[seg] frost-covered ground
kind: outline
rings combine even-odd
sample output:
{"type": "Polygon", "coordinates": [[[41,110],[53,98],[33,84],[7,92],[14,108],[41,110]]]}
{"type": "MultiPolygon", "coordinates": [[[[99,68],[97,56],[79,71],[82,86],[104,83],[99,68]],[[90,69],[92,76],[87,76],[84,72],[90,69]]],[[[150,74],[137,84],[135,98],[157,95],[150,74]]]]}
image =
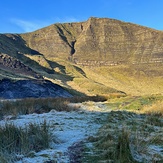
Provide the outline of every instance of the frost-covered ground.
{"type": "MultiPolygon", "coordinates": [[[[33,151],[32,157],[25,157],[22,155],[19,156],[19,161],[16,162],[19,163],[42,163],[47,162],[51,160],[55,161],[58,163],[66,163],[70,162],[70,158],[69,149],[72,146],[76,143],[83,141],[90,136],[96,134],[98,130],[101,126],[103,121],[105,121],[107,114],[105,113],[99,112],[98,110],[94,111],[87,110],[87,107],[84,107],[80,108],[80,106],[78,111],[64,112],[58,112],[54,110],[52,110],[48,113],[40,114],[34,114],[24,115],[18,116],[16,120],[11,120],[10,117],[6,117],[6,120],[0,121],[1,126],[5,124],[6,123],[11,123],[17,126],[25,127],[26,126],[30,123],[34,123],[38,124],[44,122],[45,119],[47,123],[50,127],[50,131],[52,134],[53,141],[51,143],[51,148],[35,153],[33,151]]],[[[81,104],[70,104],[73,105],[79,105],[81,104]]],[[[99,107],[96,108],[100,109],[99,107]]]]}
{"type": "MultiPolygon", "coordinates": [[[[93,144],[95,144],[94,148],[87,150],[92,152],[87,157],[91,159],[87,161],[89,162],[93,161],[91,160],[95,155],[96,161],[96,162],[100,162],[107,163],[110,155],[114,154],[117,149],[116,150],[119,135],[122,135],[123,131],[129,136],[129,143],[132,156],[137,162],[144,163],[155,163],[153,162],[163,163],[163,118],[160,116],[149,115],[131,112],[122,110],[114,109],[110,111],[106,104],[104,103],[97,103],[92,107],[88,107],[89,110],[98,110],[98,108],[102,108],[101,111],[107,112],[108,110],[108,116],[105,124],[100,129],[98,133],[98,136],[93,139],[93,144]]],[[[114,162],[112,157],[109,158],[114,162]]],[[[125,141],[125,136],[124,139],[125,141]]]]}
{"type": "MultiPolygon", "coordinates": [[[[131,139],[131,148],[133,157],[138,161],[142,162],[142,161],[150,163],[154,161],[163,159],[163,126],[160,124],[163,124],[163,119],[160,117],[158,125],[158,119],[154,125],[154,120],[145,115],[141,115],[129,112],[121,111],[114,111],[103,102],[82,102],[84,103],[72,104],[68,104],[72,107],[78,108],[77,111],[65,112],[59,112],[52,110],[48,113],[40,114],[36,114],[22,115],[17,117],[17,119],[12,120],[12,117],[6,117],[6,120],[0,121],[0,125],[4,125],[6,123],[11,123],[22,127],[27,125],[30,123],[35,123],[39,124],[45,121],[49,124],[52,135],[53,140],[51,142],[50,149],[43,150],[37,153],[33,152],[30,157],[26,157],[22,155],[18,156],[20,160],[15,163],[71,163],[69,162],[75,163],[71,157],[71,150],[77,153],[81,151],[76,148],[80,147],[80,141],[86,143],[90,149],[91,153],[88,154],[94,156],[97,149],[90,143],[87,144],[87,138],[94,136],[96,137],[96,134],[99,130],[99,136],[109,135],[117,140],[116,137],[123,127],[128,131],[131,139]]],[[[109,146],[108,149],[113,147],[109,146]]]]}

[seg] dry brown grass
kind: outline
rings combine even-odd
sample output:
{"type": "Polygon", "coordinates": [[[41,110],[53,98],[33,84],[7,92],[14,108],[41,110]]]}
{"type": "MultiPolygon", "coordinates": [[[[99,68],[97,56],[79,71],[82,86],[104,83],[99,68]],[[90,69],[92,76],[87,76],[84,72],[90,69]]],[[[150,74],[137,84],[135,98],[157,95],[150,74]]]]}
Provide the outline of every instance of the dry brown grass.
{"type": "Polygon", "coordinates": [[[18,116],[16,115],[29,114],[35,113],[39,114],[48,112],[54,109],[54,110],[59,111],[68,111],[66,112],[73,111],[77,111],[77,108],[75,107],[70,106],[69,103],[76,103],[88,101],[92,101],[96,102],[101,101],[106,101],[107,99],[106,97],[98,96],[75,96],[71,98],[40,98],[38,99],[34,98],[30,98],[13,101],[4,101],[0,102],[0,119],[2,119],[6,116],[9,115],[18,116]]]}
{"type": "Polygon", "coordinates": [[[150,115],[156,115],[163,116],[163,100],[159,101],[157,101],[157,102],[149,106],[145,106],[142,110],[142,112],[150,115]]]}

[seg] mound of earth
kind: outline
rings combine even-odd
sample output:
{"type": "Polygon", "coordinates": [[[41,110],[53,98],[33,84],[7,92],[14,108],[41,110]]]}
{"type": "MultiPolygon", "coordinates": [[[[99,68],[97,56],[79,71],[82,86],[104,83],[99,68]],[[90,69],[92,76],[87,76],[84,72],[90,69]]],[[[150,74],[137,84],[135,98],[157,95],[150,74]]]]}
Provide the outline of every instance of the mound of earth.
{"type": "Polygon", "coordinates": [[[55,97],[69,97],[73,96],[64,89],[62,87],[47,80],[23,80],[13,81],[8,79],[4,79],[0,81],[0,98],[7,99],[12,99],[27,98],[31,97],[36,98],[55,97]]]}

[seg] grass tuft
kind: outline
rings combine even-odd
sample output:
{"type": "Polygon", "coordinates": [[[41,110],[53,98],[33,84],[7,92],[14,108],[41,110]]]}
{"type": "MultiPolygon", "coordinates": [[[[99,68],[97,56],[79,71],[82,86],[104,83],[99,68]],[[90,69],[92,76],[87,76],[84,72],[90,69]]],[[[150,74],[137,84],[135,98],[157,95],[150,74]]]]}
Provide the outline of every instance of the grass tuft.
{"type": "Polygon", "coordinates": [[[118,137],[118,141],[116,146],[115,155],[115,162],[120,163],[135,163],[137,162],[133,159],[130,148],[129,133],[129,132],[123,129],[122,130],[122,131],[120,135],[118,137]]]}
{"type": "Polygon", "coordinates": [[[41,150],[49,148],[50,143],[51,139],[51,135],[49,132],[49,126],[48,126],[46,121],[45,121],[41,124],[30,124],[24,128],[18,127],[12,124],[5,124],[5,126],[1,126],[0,129],[0,162],[8,162],[12,161],[10,159],[14,160],[18,159],[15,157],[19,154],[28,155],[29,152],[33,151],[37,152],[41,150]]]}

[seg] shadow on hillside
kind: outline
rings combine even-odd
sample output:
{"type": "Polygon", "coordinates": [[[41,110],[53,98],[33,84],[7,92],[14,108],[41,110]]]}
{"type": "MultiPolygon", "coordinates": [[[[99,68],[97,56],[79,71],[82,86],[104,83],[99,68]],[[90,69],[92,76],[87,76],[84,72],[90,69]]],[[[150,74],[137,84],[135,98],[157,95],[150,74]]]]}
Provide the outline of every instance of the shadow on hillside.
{"type": "Polygon", "coordinates": [[[44,71],[48,73],[53,73],[53,71],[47,68],[43,67],[36,62],[25,56],[24,54],[37,55],[42,55],[37,51],[30,48],[26,46],[26,42],[18,35],[14,34],[1,34],[0,37],[0,52],[6,54],[19,60],[27,66],[28,66],[34,70],[35,71],[39,70],[40,71],[44,71]]]}
{"type": "Polygon", "coordinates": [[[65,70],[65,66],[61,65],[56,62],[52,61],[46,59],[49,64],[50,65],[52,69],[59,68],[60,72],[65,74],[66,73],[65,70]]]}

